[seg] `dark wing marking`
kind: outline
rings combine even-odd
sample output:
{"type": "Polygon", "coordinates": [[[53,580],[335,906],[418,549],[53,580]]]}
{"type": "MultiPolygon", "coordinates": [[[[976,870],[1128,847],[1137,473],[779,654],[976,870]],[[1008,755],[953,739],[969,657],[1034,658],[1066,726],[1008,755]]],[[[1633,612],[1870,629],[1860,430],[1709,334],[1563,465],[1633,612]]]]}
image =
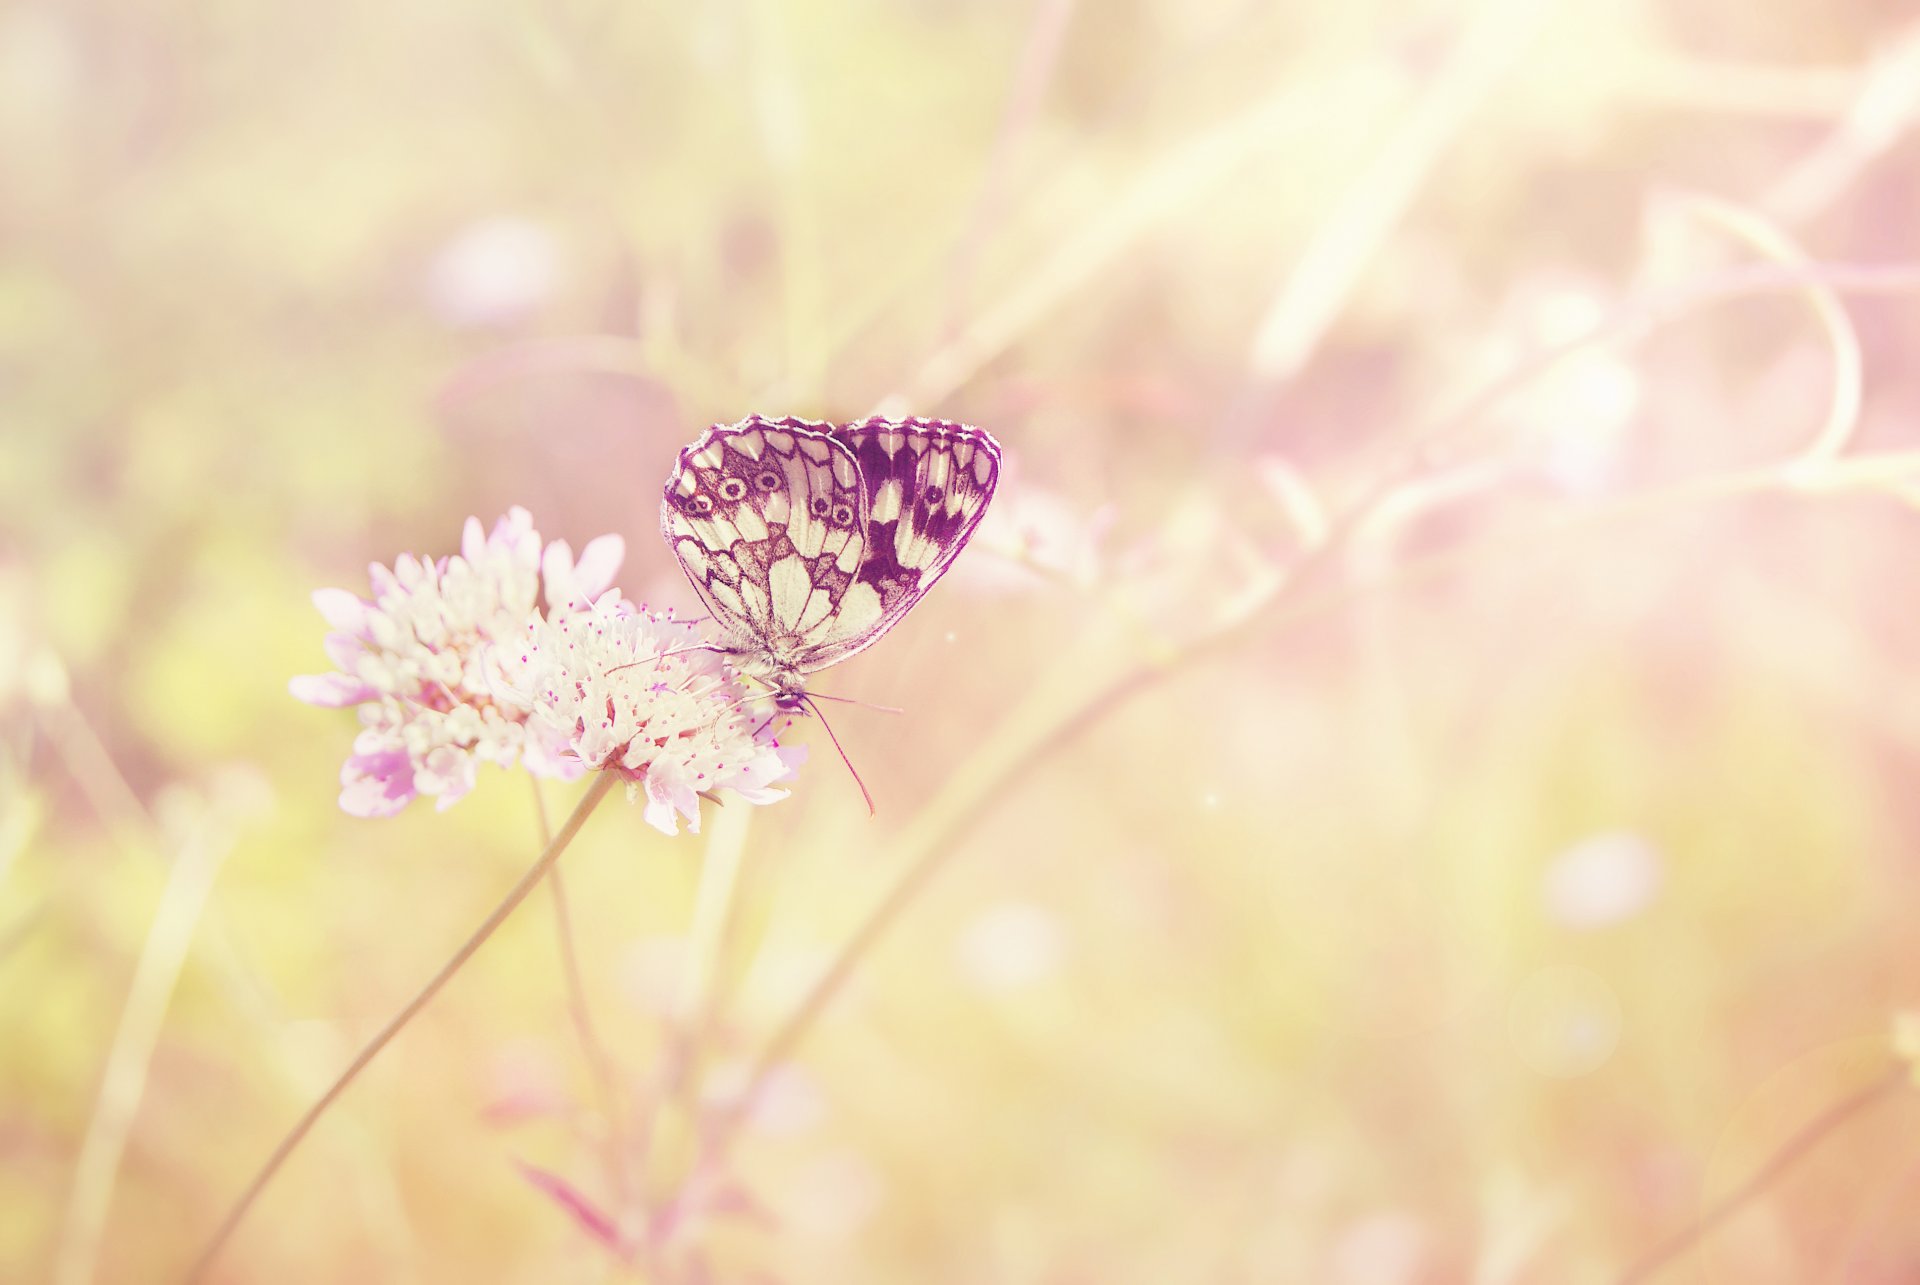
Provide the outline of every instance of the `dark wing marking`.
{"type": "Polygon", "coordinates": [[[796,662],[803,671],[817,670],[852,655],[877,641],[925,595],[969,540],[990,501],[999,476],[1000,452],[997,442],[985,431],[953,422],[915,418],[897,421],[876,419],[826,429],[829,436],[852,454],[862,479],[867,547],[853,587],[842,597],[837,612],[803,637],[805,648],[796,662]]]}

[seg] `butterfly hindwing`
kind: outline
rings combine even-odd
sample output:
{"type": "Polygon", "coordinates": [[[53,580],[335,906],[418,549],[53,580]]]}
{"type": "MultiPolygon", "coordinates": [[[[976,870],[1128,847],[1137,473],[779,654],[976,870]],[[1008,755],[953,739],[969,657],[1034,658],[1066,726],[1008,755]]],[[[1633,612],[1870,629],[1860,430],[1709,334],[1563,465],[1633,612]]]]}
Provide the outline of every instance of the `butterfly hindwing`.
{"type": "Polygon", "coordinates": [[[698,594],[737,648],[762,653],[794,651],[827,620],[834,618],[864,559],[867,544],[864,507],[858,467],[848,449],[819,430],[828,426],[795,419],[769,420],[755,416],[734,425],[713,427],[682,451],[665,489],[661,511],[662,531],[698,594]]]}
{"type": "Polygon", "coordinates": [[[986,432],[954,422],[916,418],[896,421],[877,418],[829,429],[831,437],[849,450],[859,466],[863,487],[867,549],[851,592],[799,661],[801,670],[817,670],[852,655],[877,641],[924,596],[966,544],[984,513],[999,478],[999,444],[986,432]]]}

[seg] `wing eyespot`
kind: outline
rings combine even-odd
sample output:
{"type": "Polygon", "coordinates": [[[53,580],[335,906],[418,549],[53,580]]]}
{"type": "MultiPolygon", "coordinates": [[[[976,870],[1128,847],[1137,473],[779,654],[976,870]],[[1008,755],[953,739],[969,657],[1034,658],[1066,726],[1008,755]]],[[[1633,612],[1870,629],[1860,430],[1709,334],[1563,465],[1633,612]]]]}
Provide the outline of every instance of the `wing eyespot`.
{"type": "Polygon", "coordinates": [[[922,501],[929,506],[938,505],[944,497],[945,491],[939,484],[930,484],[923,490],[922,501]]]}
{"type": "Polygon", "coordinates": [[[743,499],[747,493],[747,485],[745,481],[737,477],[729,477],[722,481],[718,489],[719,494],[722,500],[732,503],[743,499]]]}
{"type": "Polygon", "coordinates": [[[761,492],[771,492],[780,488],[783,479],[779,473],[771,469],[767,469],[760,472],[755,479],[755,485],[761,492]]]}
{"type": "Polygon", "coordinates": [[[711,513],[714,507],[713,499],[704,493],[698,493],[685,499],[684,504],[686,508],[697,515],[705,515],[711,513]]]}
{"type": "Polygon", "coordinates": [[[824,495],[813,495],[810,501],[809,508],[812,515],[817,518],[827,518],[833,509],[832,501],[824,495]]]}
{"type": "Polygon", "coordinates": [[[844,501],[831,506],[830,520],[833,525],[839,527],[848,527],[852,525],[854,520],[854,510],[852,506],[844,501]]]}

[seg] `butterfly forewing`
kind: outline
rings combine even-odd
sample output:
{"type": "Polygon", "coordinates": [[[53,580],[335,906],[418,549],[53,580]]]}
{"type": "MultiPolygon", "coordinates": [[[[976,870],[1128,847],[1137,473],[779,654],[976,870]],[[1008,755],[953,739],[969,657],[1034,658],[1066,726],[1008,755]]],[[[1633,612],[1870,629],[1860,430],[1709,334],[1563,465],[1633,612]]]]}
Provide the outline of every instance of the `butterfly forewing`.
{"type": "Polygon", "coordinates": [[[831,623],[828,633],[809,653],[802,668],[819,669],[868,647],[903,617],[937,581],[973,534],[997,485],[1001,453],[992,435],[963,424],[931,419],[871,420],[831,428],[830,435],[849,449],[860,466],[866,509],[868,544],[856,581],[872,587],[878,608],[871,619],[859,619],[850,611],[831,623]]]}
{"type": "Polygon", "coordinates": [[[998,481],[999,450],[990,435],[966,426],[937,420],[871,421],[839,426],[796,419],[771,420],[756,416],[732,425],[713,427],[682,452],[664,491],[662,531],[693,585],[735,649],[771,674],[812,672],[860,651],[883,635],[925,594],[972,535],[998,481]]]}
{"type": "Polygon", "coordinates": [[[862,562],[866,545],[858,468],[847,449],[804,421],[772,421],[755,418],[730,426],[715,426],[682,451],[664,492],[661,515],[663,533],[702,600],[736,646],[752,652],[791,648],[833,614],[862,562]]]}

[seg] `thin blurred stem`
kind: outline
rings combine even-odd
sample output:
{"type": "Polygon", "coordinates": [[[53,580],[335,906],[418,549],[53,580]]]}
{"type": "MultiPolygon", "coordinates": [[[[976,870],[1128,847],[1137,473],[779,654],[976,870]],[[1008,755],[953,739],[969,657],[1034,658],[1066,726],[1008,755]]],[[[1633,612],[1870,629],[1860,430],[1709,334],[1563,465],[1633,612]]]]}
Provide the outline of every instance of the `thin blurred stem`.
{"type": "Polygon", "coordinates": [[[1920,1184],[1920,1163],[1908,1163],[1870,1200],[1864,1201],[1849,1220],[1847,1230],[1839,1239],[1840,1251],[1833,1255],[1816,1285],[1871,1279],[1868,1239],[1879,1228],[1900,1225],[1890,1216],[1895,1208],[1911,1208],[1920,1184]]]}
{"type": "MultiPolygon", "coordinates": [[[[142,859],[165,860],[168,849],[154,816],[132,787],[82,710],[69,700],[47,702],[36,711],[40,730],[101,820],[123,845],[142,859]]],[[[316,1093],[307,1059],[297,1054],[287,1036],[284,1018],[267,988],[261,984],[228,931],[215,900],[202,908],[198,928],[190,944],[197,958],[222,986],[229,1003],[267,1037],[277,1071],[299,1096],[316,1093]]],[[[409,1234],[402,1205],[393,1193],[392,1175],[361,1129],[352,1128],[347,1132],[358,1149],[365,1181],[360,1196],[363,1226],[383,1239],[390,1262],[404,1262],[409,1254],[409,1234]]],[[[31,921],[21,926],[24,933],[33,926],[31,921]]]]}
{"type": "MultiPolygon", "coordinates": [[[[991,360],[1027,333],[1066,298],[1099,279],[1101,269],[1122,255],[1151,230],[1247,171],[1257,156],[1294,130],[1308,129],[1347,100],[1335,92],[1315,93],[1289,83],[1246,111],[1224,121],[1173,150],[1101,206],[1098,216],[1080,221],[1049,255],[1026,272],[1006,296],[974,317],[965,329],[931,353],[904,389],[904,400],[911,406],[935,405],[972,380],[991,360]]],[[[1356,96],[1367,89],[1357,71],[1329,78],[1328,85],[1356,96]]],[[[881,411],[895,399],[882,399],[881,411]]]]}
{"type": "Polygon", "coordinates": [[[1620,78],[1616,88],[1621,94],[1660,109],[1732,114],[1737,116],[1830,118],[1844,114],[1853,104],[1866,77],[1859,67],[1848,65],[1825,66],[1779,65],[1693,58],[1678,54],[1650,54],[1631,76],[1620,78]]]}
{"type": "Polygon", "coordinates": [[[1902,1063],[1880,1079],[1833,1105],[1791,1138],[1754,1175],[1702,1215],[1638,1261],[1619,1278],[1619,1285],[1637,1285],[1671,1264],[1714,1229],[1753,1202],[1839,1128],[1912,1083],[1911,1069],[1902,1063]]]}
{"type": "Polygon", "coordinates": [[[694,1050],[703,1045],[714,1019],[714,1004],[736,918],[751,813],[747,808],[716,809],[711,820],[690,933],[688,966],[676,1005],[676,1016],[682,1040],[694,1050]]]}
{"type": "Polygon", "coordinates": [[[1876,42],[1875,54],[1860,74],[1858,89],[1842,118],[1801,160],[1785,168],[1784,173],[1760,199],[1760,205],[1788,223],[1803,223],[1833,206],[1873,163],[1906,140],[1920,111],[1920,23],[1911,22],[1897,32],[1876,42]]]}
{"type": "MultiPolygon", "coordinates": [[[[1397,563],[1378,579],[1356,584],[1339,578],[1349,540],[1366,525],[1362,508],[1338,516],[1327,536],[1270,587],[1249,595],[1211,630],[1103,678],[1076,664],[1069,672],[1079,689],[1056,710],[1037,710],[1026,720],[1018,709],[990,740],[1004,754],[996,764],[959,773],[927,810],[927,829],[903,841],[903,868],[862,919],[821,976],[771,1036],[754,1061],[741,1091],[713,1126],[712,1151],[717,1157],[733,1142],[773,1072],[792,1055],[858,966],[931,879],[967,832],[991,810],[991,800],[1025,781],[1046,757],[1162,681],[1204,659],[1245,642],[1266,627],[1301,624],[1363,600],[1489,561],[1498,553],[1540,554],[1558,537],[1603,531],[1618,521],[1714,501],[1793,492],[1777,470],[1756,470],[1699,480],[1592,509],[1542,531],[1397,563]]],[[[1053,681],[1043,677],[1032,690],[1046,692],[1053,681]]]]}
{"type": "MultiPolygon", "coordinates": [[[[571,1022],[588,1067],[607,1135],[604,1141],[604,1161],[616,1208],[626,1209],[631,1194],[624,1117],[611,1061],[592,1018],[578,952],[562,870],[556,863],[547,874],[571,1022]]],[[[552,844],[552,834],[540,779],[530,775],[540,841],[544,849],[552,844]]]]}
{"type": "Polygon", "coordinates": [[[4,962],[14,951],[22,947],[48,919],[48,906],[42,901],[18,916],[13,923],[0,930],[0,964],[4,962]]]}
{"type": "MultiPolygon", "coordinates": [[[[1714,300],[1803,289],[1812,278],[1839,293],[1899,293],[1920,289],[1920,263],[1876,266],[1822,264],[1807,268],[1772,265],[1732,272],[1633,302],[1587,334],[1544,351],[1492,381],[1457,409],[1418,429],[1400,464],[1332,520],[1324,537],[1290,569],[1241,597],[1209,630],[1179,646],[1163,648],[1106,680],[1074,672],[1079,690],[1058,712],[1042,712],[1035,729],[1020,724],[1048,683],[1036,683],[1033,697],[991,740],[1000,759],[958,775],[926,810],[926,829],[904,844],[903,867],[798,1005],[776,1029],[752,1065],[741,1092],[716,1122],[711,1135],[712,1154],[719,1157],[737,1136],[774,1069],[791,1057],[858,965],[920,892],[999,792],[1014,788],[1048,754],[1183,667],[1243,642],[1264,626],[1296,622],[1343,607],[1373,592],[1395,588],[1469,565],[1485,556],[1484,549],[1453,550],[1391,567],[1377,580],[1356,585],[1340,579],[1348,545],[1411,473],[1428,463],[1430,452],[1473,426],[1492,408],[1577,350],[1642,331],[1714,300]]],[[[1547,535],[1583,532],[1624,517],[1702,501],[1819,488],[1825,472],[1866,461],[1826,461],[1810,472],[1774,465],[1701,479],[1584,512],[1551,530],[1506,543],[1508,549],[1540,550],[1547,535]]]]}
{"type": "Polygon", "coordinates": [[[101,1241],[126,1144],[144,1094],[154,1051],[198,921],[228,845],[211,841],[205,821],[182,843],[152,920],[107,1057],[98,1093],[77,1158],[55,1264],[54,1285],[85,1285],[94,1278],[101,1241]]]}
{"type": "MultiPolygon", "coordinates": [[[[1138,116],[1141,109],[1160,94],[1183,89],[1206,78],[1206,60],[1224,47],[1242,45],[1274,19],[1274,7],[1265,0],[1243,0],[1215,16],[1204,32],[1181,46],[1168,49],[1155,74],[1134,84],[1085,120],[1072,145],[1042,144],[1006,185],[997,222],[1005,229],[1020,212],[1072,210],[1074,192],[1088,179],[1089,158],[1102,155],[1102,142],[1138,116]]],[[[958,243],[967,234],[965,228],[953,237],[931,244],[875,274],[876,286],[841,300],[837,314],[827,320],[821,350],[830,358],[841,353],[862,334],[887,321],[909,300],[911,316],[921,313],[926,295],[938,289],[942,276],[951,281],[958,243]]],[[[1055,242],[1063,245],[1082,236],[1084,219],[1075,215],[1052,229],[1055,242]]],[[[762,389],[758,401],[774,399],[782,385],[762,389]]],[[[732,396],[731,387],[716,386],[715,392],[732,396]]],[[[1002,243],[1021,238],[1003,231],[1002,243]]],[[[1036,323],[1044,312],[1028,314],[1036,323]]],[[[1328,116],[1340,114],[1330,105],[1328,116]]]]}
{"type": "MultiPolygon", "coordinates": [[[[955,775],[945,791],[926,809],[927,825],[903,842],[902,870],[863,917],[822,974],[770,1038],[752,1064],[741,1091],[715,1123],[710,1148],[716,1158],[731,1144],[773,1072],[790,1058],[858,966],[933,877],[994,799],[1026,779],[1034,766],[1172,668],[1179,655],[1169,648],[1153,659],[1106,680],[1076,663],[1063,676],[1078,689],[1059,710],[1035,708],[1033,700],[1012,715],[990,742],[1003,752],[997,764],[974,765],[955,775]]],[[[1295,585],[1305,586],[1321,568],[1335,565],[1338,539],[1330,539],[1302,558],[1294,575],[1273,592],[1274,598],[1295,585]]],[[[1036,695],[1050,690],[1052,683],[1043,676],[1032,688],[1036,695]]]]}
{"type": "Polygon", "coordinates": [[[1076,0],[1037,0],[1011,89],[986,162],[980,188],[957,241],[950,269],[947,308],[949,337],[958,330],[968,307],[973,277],[983,244],[1003,211],[1008,174],[1016,142],[1028,132],[1049,83],[1076,6],[1076,0]]]}
{"type": "Polygon", "coordinates": [[[614,773],[598,773],[553,840],[497,906],[416,995],[406,1003],[371,1040],[283,1138],[235,1202],[185,1276],[189,1283],[203,1279],[218,1255],[274,1175],[326,1111],[359,1074],[432,999],[494,933],[543,878],[617,780],[614,773]]]}
{"type": "Polygon", "coordinates": [[[1425,91],[1405,104],[1399,122],[1375,154],[1325,212],[1313,237],[1283,273],[1284,282],[1257,330],[1249,354],[1249,368],[1264,381],[1288,379],[1306,365],[1392,231],[1413,204],[1429,175],[1485,102],[1516,67],[1557,6],[1547,0],[1484,0],[1425,91]]]}
{"type": "Polygon", "coordinates": [[[158,828],[152,814],[131,786],[84,713],[70,701],[42,706],[38,711],[41,730],[92,807],[100,818],[131,830],[149,831],[158,828]]]}
{"type": "Polygon", "coordinates": [[[865,916],[800,1003],[780,1025],[754,1061],[742,1091],[716,1124],[710,1143],[713,1155],[723,1155],[772,1073],[793,1054],[804,1037],[844,986],[845,982],[888,927],[901,914],[936,871],[954,844],[950,841],[931,845],[909,865],[865,916]]]}
{"type": "MultiPolygon", "coordinates": [[[[1834,384],[1827,416],[1799,453],[1799,464],[1824,465],[1841,456],[1857,429],[1863,398],[1863,357],[1858,333],[1834,289],[1812,273],[1802,291],[1811,312],[1826,335],[1834,360],[1834,384]]],[[[1758,251],[1767,260],[1806,271],[1815,267],[1813,258],[1784,231],[1753,210],[1723,199],[1704,195],[1687,194],[1670,200],[1682,211],[1718,227],[1758,251]]]]}
{"type": "Polygon", "coordinates": [[[710,821],[680,988],[675,1000],[671,1049],[667,1064],[664,1102],[666,1113],[652,1136],[652,1174],[658,1196],[665,1201],[681,1186],[699,1144],[701,1091],[709,1059],[709,1041],[716,1022],[717,995],[737,921],[751,813],[748,808],[717,808],[710,821]]]}
{"type": "MultiPolygon", "coordinates": [[[[40,730],[100,819],[116,832],[117,840],[155,861],[165,861],[166,848],[156,819],[133,788],[83,711],[69,700],[38,709],[40,730]]],[[[279,1025],[259,982],[252,976],[215,906],[207,908],[197,939],[199,950],[209,963],[233,1005],[263,1031],[279,1025]]]]}
{"type": "Polygon", "coordinates": [[[1535,352],[1452,407],[1415,427],[1373,493],[1389,492],[1411,475],[1425,470],[1464,433],[1485,419],[1493,409],[1565,360],[1588,349],[1644,335],[1655,328],[1681,320],[1702,306],[1756,296],[1802,291],[1815,282],[1840,295],[1920,293],[1920,262],[1907,261],[1876,265],[1821,262],[1804,266],[1773,263],[1747,266],[1630,299],[1584,333],[1535,352]]]}

